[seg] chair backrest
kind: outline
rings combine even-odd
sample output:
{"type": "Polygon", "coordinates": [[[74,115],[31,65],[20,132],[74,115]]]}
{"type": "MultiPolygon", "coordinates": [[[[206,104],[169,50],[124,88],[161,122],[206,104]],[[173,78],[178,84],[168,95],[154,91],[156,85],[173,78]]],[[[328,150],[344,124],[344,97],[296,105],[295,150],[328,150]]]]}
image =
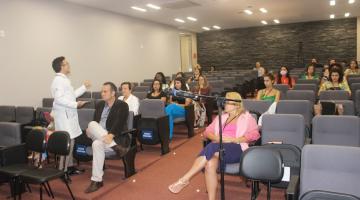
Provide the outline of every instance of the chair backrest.
{"type": "Polygon", "coordinates": [[[298,84],[298,83],[294,86],[293,90],[310,90],[314,91],[315,95],[316,94],[318,90],[318,86],[315,84],[298,84]]]}
{"type": "Polygon", "coordinates": [[[161,117],[166,115],[165,111],[165,107],[164,102],[159,99],[144,99],[140,101],[139,113],[141,114],[141,117],[146,118],[154,118],[161,117]]]}
{"type": "Polygon", "coordinates": [[[81,129],[85,131],[88,126],[88,124],[92,121],[93,121],[95,110],[96,109],[79,109],[77,110],[78,114],[79,124],[81,129]]]}
{"type": "Polygon", "coordinates": [[[348,81],[349,86],[350,86],[354,83],[360,83],[360,77],[350,77],[349,76],[348,81]]]}
{"type": "Polygon", "coordinates": [[[257,180],[262,181],[275,183],[280,182],[283,176],[282,158],[279,152],[268,148],[260,147],[252,147],[243,152],[242,157],[240,163],[240,174],[245,177],[253,180],[257,180]]]}
{"type": "Polygon", "coordinates": [[[243,99],[243,104],[245,109],[251,111],[255,111],[261,114],[267,111],[268,110],[272,103],[271,101],[257,100],[247,99],[243,99]]]}
{"type": "Polygon", "coordinates": [[[46,146],[44,142],[45,140],[46,133],[46,129],[42,129],[34,129],[30,131],[27,135],[26,140],[26,146],[28,150],[35,152],[41,153],[45,152],[46,146]]]}
{"type": "Polygon", "coordinates": [[[360,90],[359,90],[355,92],[355,97],[356,95],[355,100],[355,105],[356,111],[358,116],[360,116],[360,90]]]}
{"type": "MultiPolygon", "coordinates": [[[[145,85],[148,89],[149,91],[149,89],[152,84],[152,82],[143,82],[139,84],[141,85],[136,87],[140,87],[144,86],[145,88],[145,85]]],[[[135,89],[136,89],[136,88],[135,87],[135,89]]]]}
{"type": "Polygon", "coordinates": [[[332,102],[336,104],[341,104],[343,106],[344,110],[343,116],[344,115],[355,115],[355,106],[353,101],[349,100],[331,100],[333,101],[325,100],[320,101],[323,102],[332,102]]]}
{"type": "Polygon", "coordinates": [[[133,111],[129,111],[127,122],[127,129],[129,130],[134,128],[134,112],[133,111]]]}
{"type": "Polygon", "coordinates": [[[359,183],[360,177],[360,148],[356,147],[337,146],[325,145],[305,145],[302,151],[302,155],[300,179],[300,198],[310,191],[326,191],[347,194],[357,196],[355,197],[360,197],[359,183]]]}
{"type": "Polygon", "coordinates": [[[286,99],[289,100],[308,100],[312,102],[313,103],[315,103],[316,99],[316,96],[314,91],[310,90],[289,90],[288,92],[287,90],[286,99]]]}
{"type": "Polygon", "coordinates": [[[304,117],[305,121],[305,125],[308,127],[310,127],[312,116],[313,118],[313,105],[310,101],[306,100],[282,100],[277,103],[276,113],[279,114],[300,114],[304,117]]]}
{"type": "Polygon", "coordinates": [[[101,92],[99,91],[95,91],[97,92],[92,92],[92,98],[95,99],[101,99],[102,97],[101,96],[101,92]]]}
{"type": "Polygon", "coordinates": [[[27,124],[31,124],[33,122],[35,115],[34,107],[20,106],[18,107],[16,107],[16,122],[21,124],[23,125],[27,124]]]}
{"type": "Polygon", "coordinates": [[[325,115],[320,116],[313,117],[313,121],[312,140],[313,144],[341,145],[344,146],[355,146],[360,147],[360,119],[356,116],[343,116],[325,115]]]}
{"type": "Polygon", "coordinates": [[[289,89],[289,86],[285,84],[275,84],[273,87],[278,90],[279,90],[281,94],[280,95],[280,99],[286,99],[286,94],[289,89]]]}
{"type": "Polygon", "coordinates": [[[19,123],[11,122],[0,122],[0,138],[1,138],[0,142],[0,146],[4,147],[9,146],[16,145],[21,143],[21,126],[19,123]]]}
{"type": "Polygon", "coordinates": [[[16,118],[16,107],[14,106],[0,106],[0,122],[15,122],[16,118]]]}
{"type": "Polygon", "coordinates": [[[326,91],[321,91],[319,96],[319,100],[349,100],[350,98],[350,97],[348,92],[343,90],[328,90],[326,91]]]}
{"type": "Polygon", "coordinates": [[[87,91],[78,98],[92,98],[92,95],[90,91],[87,91]]]}
{"type": "Polygon", "coordinates": [[[136,92],[147,92],[151,89],[150,88],[149,86],[138,86],[135,88],[134,89],[133,93],[136,92]]]}
{"type": "Polygon", "coordinates": [[[305,143],[305,124],[304,117],[299,114],[264,114],[262,120],[262,132],[261,143],[266,144],[272,142],[280,142],[283,144],[291,144],[296,146],[301,149],[305,143]]]}
{"type": "Polygon", "coordinates": [[[308,80],[302,79],[298,79],[300,80],[297,80],[296,84],[312,84],[319,85],[320,80],[314,79],[308,80]]]}
{"type": "Polygon", "coordinates": [[[42,107],[49,107],[49,108],[53,107],[54,98],[43,98],[42,101],[42,107]]]}
{"type": "Polygon", "coordinates": [[[341,200],[360,200],[360,198],[356,197],[352,195],[340,193],[325,191],[321,191],[315,190],[317,191],[310,191],[304,194],[301,198],[301,200],[341,200]]]}
{"type": "Polygon", "coordinates": [[[64,156],[69,155],[70,151],[70,136],[68,132],[64,131],[56,131],[50,135],[48,141],[47,146],[47,150],[50,154],[51,153],[58,155],[62,155],[64,156]]]}
{"type": "Polygon", "coordinates": [[[353,83],[353,85],[352,83],[350,87],[351,89],[352,98],[354,101],[356,97],[355,96],[357,90],[360,90],[360,83],[353,83]]]}
{"type": "Polygon", "coordinates": [[[147,94],[147,92],[136,92],[138,91],[132,93],[132,94],[137,97],[140,99],[138,100],[142,100],[146,98],[147,94]]]}
{"type": "Polygon", "coordinates": [[[82,107],[79,109],[95,109],[95,99],[89,98],[78,98],[77,101],[87,101],[90,103],[87,103],[82,107]]]}

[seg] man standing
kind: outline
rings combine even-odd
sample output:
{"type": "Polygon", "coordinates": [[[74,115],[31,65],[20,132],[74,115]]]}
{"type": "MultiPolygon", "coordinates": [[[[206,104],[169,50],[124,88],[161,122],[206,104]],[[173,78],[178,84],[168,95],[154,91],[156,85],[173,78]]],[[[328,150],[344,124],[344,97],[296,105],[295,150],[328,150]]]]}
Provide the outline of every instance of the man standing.
{"type": "Polygon", "coordinates": [[[86,131],[86,133],[93,141],[92,145],[93,155],[92,170],[91,183],[84,193],[90,193],[96,191],[103,186],[103,178],[104,171],[103,169],[105,157],[105,152],[114,151],[120,157],[124,156],[129,151],[131,139],[130,137],[119,137],[124,130],[127,130],[127,120],[129,113],[129,106],[123,101],[116,99],[116,86],[111,82],[107,82],[103,84],[101,92],[102,100],[96,106],[94,117],[94,121],[90,122],[86,131]]]}
{"type": "MultiPolygon", "coordinates": [[[[63,57],[58,57],[53,60],[52,65],[53,69],[56,73],[51,86],[51,93],[54,100],[53,107],[52,109],[54,113],[55,130],[60,131],[66,131],[70,134],[71,142],[70,151],[69,156],[66,156],[64,165],[64,157],[61,157],[59,167],[60,170],[68,171],[68,167],[73,166],[73,155],[74,139],[82,134],[79,124],[77,109],[83,106],[87,101],[76,101],[76,98],[80,96],[90,87],[90,82],[86,80],[81,87],[74,91],[74,90],[68,77],[70,73],[70,66],[67,60],[63,57]]],[[[70,181],[69,177],[67,181],[70,181]]]]}

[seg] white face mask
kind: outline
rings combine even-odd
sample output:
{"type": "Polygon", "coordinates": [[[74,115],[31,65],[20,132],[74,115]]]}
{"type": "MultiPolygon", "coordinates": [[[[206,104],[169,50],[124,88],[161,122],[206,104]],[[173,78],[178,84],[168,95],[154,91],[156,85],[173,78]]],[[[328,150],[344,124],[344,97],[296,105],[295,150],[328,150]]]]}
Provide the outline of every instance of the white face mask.
{"type": "Polygon", "coordinates": [[[282,70],[281,69],[280,74],[283,76],[287,75],[287,71],[286,70],[282,70]]]}

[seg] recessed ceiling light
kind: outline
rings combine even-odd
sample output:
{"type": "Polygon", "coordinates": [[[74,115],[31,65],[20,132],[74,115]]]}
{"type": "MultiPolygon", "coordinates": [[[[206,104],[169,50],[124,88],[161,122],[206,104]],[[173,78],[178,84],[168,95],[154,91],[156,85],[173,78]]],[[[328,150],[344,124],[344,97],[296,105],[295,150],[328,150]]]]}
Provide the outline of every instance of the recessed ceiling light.
{"type": "Polygon", "coordinates": [[[260,22],[265,25],[269,24],[266,22],[268,21],[263,20],[260,22]]]}
{"type": "Polygon", "coordinates": [[[277,19],[272,20],[277,24],[279,24],[281,22],[277,19]]]}
{"type": "Polygon", "coordinates": [[[345,17],[349,17],[350,15],[350,13],[348,12],[344,14],[345,17]]]}
{"type": "Polygon", "coordinates": [[[147,4],[146,6],[153,9],[158,10],[162,9],[160,8],[162,7],[152,4],[147,4]]]}
{"type": "Polygon", "coordinates": [[[250,10],[244,10],[245,13],[249,15],[252,15],[254,13],[250,10]]]}
{"type": "Polygon", "coordinates": [[[259,10],[263,13],[267,13],[268,11],[264,8],[260,8],[259,10]]]}
{"type": "Polygon", "coordinates": [[[222,28],[221,27],[216,25],[214,25],[213,28],[218,30],[222,28]]]}
{"type": "Polygon", "coordinates": [[[138,11],[144,12],[148,11],[146,9],[134,6],[131,7],[131,8],[138,11]]]}
{"type": "Polygon", "coordinates": [[[334,0],[330,0],[330,6],[335,6],[336,5],[336,1],[334,0]]]}
{"type": "Polygon", "coordinates": [[[181,23],[185,23],[185,21],[181,19],[177,18],[174,19],[174,20],[181,23]]]}
{"type": "Polygon", "coordinates": [[[351,4],[355,3],[355,0],[349,0],[348,3],[351,4]]]}
{"type": "Polygon", "coordinates": [[[188,20],[193,21],[197,21],[197,19],[193,17],[187,17],[188,20]]]}
{"type": "Polygon", "coordinates": [[[331,14],[330,17],[330,19],[334,19],[335,18],[335,14],[331,14]]]}
{"type": "Polygon", "coordinates": [[[209,31],[211,29],[208,27],[202,27],[203,30],[209,31]]]}

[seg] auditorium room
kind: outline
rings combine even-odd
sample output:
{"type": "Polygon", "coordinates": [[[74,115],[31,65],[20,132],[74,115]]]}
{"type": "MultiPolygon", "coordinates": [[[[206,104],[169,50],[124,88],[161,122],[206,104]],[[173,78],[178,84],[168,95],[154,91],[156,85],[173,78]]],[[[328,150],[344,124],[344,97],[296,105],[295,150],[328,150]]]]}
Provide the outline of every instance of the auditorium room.
{"type": "Polygon", "coordinates": [[[27,200],[47,199],[70,200],[227,200],[243,199],[256,200],[360,200],[360,0],[0,0],[0,199],[27,200]]]}

